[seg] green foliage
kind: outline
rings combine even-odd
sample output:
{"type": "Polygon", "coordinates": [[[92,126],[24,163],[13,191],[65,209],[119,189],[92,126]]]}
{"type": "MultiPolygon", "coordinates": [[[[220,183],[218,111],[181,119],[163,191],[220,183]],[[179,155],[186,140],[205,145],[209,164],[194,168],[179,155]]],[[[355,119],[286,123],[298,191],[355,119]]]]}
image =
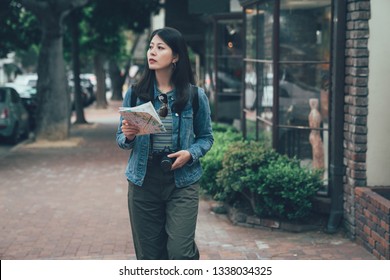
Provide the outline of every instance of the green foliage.
{"type": "Polygon", "coordinates": [[[97,0],[95,1],[90,1],[89,6],[84,9],[83,17],[84,21],[82,29],[87,32],[85,36],[89,40],[83,40],[86,47],[90,46],[100,52],[114,55],[115,53],[119,52],[124,45],[123,30],[132,30],[139,33],[141,32],[150,25],[150,15],[159,8],[159,0],[135,0],[131,1],[125,0],[113,0],[109,1],[103,0],[97,0]]]}
{"type": "Polygon", "coordinates": [[[223,167],[217,175],[217,179],[216,181],[219,188],[225,190],[220,196],[231,202],[232,198],[236,198],[239,196],[247,197],[253,206],[256,204],[255,197],[251,194],[256,191],[259,179],[259,175],[257,171],[260,167],[269,164],[267,163],[278,156],[274,151],[265,149],[262,143],[253,141],[244,141],[246,142],[237,143],[233,146],[229,147],[226,152],[222,164],[223,167]],[[238,195],[239,192],[242,195],[238,195]]]}
{"type": "Polygon", "coordinates": [[[200,185],[202,189],[206,191],[207,194],[211,195],[214,199],[219,200],[221,199],[220,195],[224,191],[219,189],[216,183],[216,178],[217,174],[222,168],[222,160],[226,150],[230,145],[234,145],[238,142],[242,140],[242,136],[236,129],[231,126],[224,124],[213,123],[213,129],[214,143],[211,149],[201,160],[202,165],[203,169],[203,175],[200,181],[200,185]]]}
{"type": "Polygon", "coordinates": [[[215,132],[219,133],[218,132],[224,133],[227,132],[231,133],[230,132],[234,133],[239,134],[238,130],[234,127],[230,125],[223,123],[213,123],[212,126],[214,134],[215,132]]]}
{"type": "Polygon", "coordinates": [[[307,217],[311,214],[312,205],[311,200],[314,196],[321,185],[320,172],[310,170],[300,167],[298,160],[289,158],[279,154],[273,150],[265,148],[262,143],[245,141],[237,143],[226,150],[222,163],[222,168],[217,174],[217,185],[216,189],[222,193],[215,194],[229,203],[234,203],[238,200],[243,200],[249,203],[254,213],[261,217],[272,217],[291,220],[298,220],[307,217]]]}
{"type": "Polygon", "coordinates": [[[9,52],[20,50],[27,50],[33,44],[39,44],[41,33],[39,29],[39,25],[37,19],[28,11],[23,8],[17,1],[11,0],[1,0],[0,3],[0,57],[6,57],[9,52]]]}
{"type": "MultiPolygon", "coordinates": [[[[131,30],[136,33],[140,33],[150,26],[150,15],[159,9],[159,0],[112,0],[110,1],[102,0],[91,1],[79,11],[77,13],[80,31],[80,60],[83,71],[92,72],[93,58],[97,53],[103,54],[107,60],[113,59],[120,65],[125,65],[131,56],[126,48],[127,41],[126,32],[131,30]]],[[[71,60],[71,42],[76,39],[71,37],[71,32],[65,32],[64,41],[65,51],[65,58],[69,63],[71,60]]],[[[68,16],[65,21],[68,29],[70,29],[70,25],[75,23],[73,16],[68,16]]]]}
{"type": "Polygon", "coordinates": [[[320,171],[311,170],[301,167],[298,160],[289,158],[285,156],[280,156],[258,170],[260,180],[256,192],[260,204],[256,206],[255,213],[261,216],[270,216],[280,218],[286,218],[289,220],[297,220],[302,219],[310,215],[312,207],[312,199],[321,186],[321,182],[320,171]]]}
{"type": "Polygon", "coordinates": [[[271,148],[272,146],[272,132],[266,129],[262,129],[258,130],[256,129],[257,123],[255,120],[246,119],[246,139],[249,140],[258,141],[264,143],[265,147],[267,147],[271,148]]]}

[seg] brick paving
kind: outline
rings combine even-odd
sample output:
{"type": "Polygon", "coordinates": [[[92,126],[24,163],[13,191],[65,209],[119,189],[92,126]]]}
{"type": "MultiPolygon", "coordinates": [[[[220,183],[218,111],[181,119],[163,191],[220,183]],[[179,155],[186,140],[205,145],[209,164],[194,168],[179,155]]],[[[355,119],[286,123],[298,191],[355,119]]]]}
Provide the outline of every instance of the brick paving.
{"type": "MultiPolygon", "coordinates": [[[[110,102],[108,109],[99,110],[91,106],[85,110],[86,118],[91,124],[73,126],[70,139],[55,144],[49,143],[23,143],[17,146],[8,154],[0,159],[0,259],[6,260],[65,259],[107,259],[114,260],[135,259],[127,210],[127,185],[124,175],[127,153],[116,147],[115,136],[118,118],[117,108],[120,102],[110,102]]],[[[258,229],[233,225],[225,215],[213,213],[210,209],[214,202],[202,199],[200,203],[199,218],[196,236],[202,259],[206,260],[307,259],[330,259],[334,260],[349,259],[369,260],[376,259],[362,247],[343,236],[342,232],[330,235],[319,231],[313,231],[302,233],[293,233],[264,229],[258,229]]]]}

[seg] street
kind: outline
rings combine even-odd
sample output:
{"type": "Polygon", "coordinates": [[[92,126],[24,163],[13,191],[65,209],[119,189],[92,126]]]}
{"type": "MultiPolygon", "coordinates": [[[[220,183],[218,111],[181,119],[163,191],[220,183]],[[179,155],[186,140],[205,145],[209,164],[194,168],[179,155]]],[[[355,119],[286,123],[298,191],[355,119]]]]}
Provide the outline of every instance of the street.
{"type": "MultiPolygon", "coordinates": [[[[129,153],[118,148],[115,139],[120,102],[111,102],[108,109],[96,109],[92,106],[86,109],[86,117],[90,124],[72,126],[71,137],[64,141],[20,144],[12,150],[3,146],[4,153],[0,160],[0,260],[10,260],[75,259],[79,260],[92,259],[109,259],[114,260],[135,259],[135,255],[127,209],[127,184],[124,171],[129,153]]],[[[376,259],[362,247],[347,238],[341,229],[337,234],[327,234],[319,230],[298,233],[294,233],[264,228],[256,228],[233,225],[225,215],[212,213],[211,208],[215,202],[202,198],[200,202],[196,238],[202,260],[284,260],[291,259],[300,260],[317,259],[335,260],[346,259],[371,260],[376,259]]]]}

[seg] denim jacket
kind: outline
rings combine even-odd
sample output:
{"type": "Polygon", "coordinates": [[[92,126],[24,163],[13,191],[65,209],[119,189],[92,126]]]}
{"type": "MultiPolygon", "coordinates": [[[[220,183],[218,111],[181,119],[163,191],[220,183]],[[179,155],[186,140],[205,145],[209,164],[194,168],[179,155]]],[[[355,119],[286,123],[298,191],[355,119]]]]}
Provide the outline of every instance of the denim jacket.
{"type": "MultiPolygon", "coordinates": [[[[180,188],[188,186],[197,182],[202,177],[202,168],[199,159],[207,153],[212,146],[214,139],[212,133],[210,111],[209,102],[207,96],[202,88],[198,88],[199,108],[194,120],[191,97],[180,116],[173,112],[172,119],[173,132],[172,139],[172,145],[175,150],[188,150],[193,158],[188,163],[181,168],[174,170],[174,175],[176,187],[180,188]],[[176,147],[178,138],[179,122],[181,118],[180,133],[180,147],[176,147]]],[[[121,129],[122,117],[120,117],[120,121],[116,135],[116,140],[119,147],[126,150],[131,150],[126,169],[125,174],[128,180],[138,186],[142,186],[146,172],[147,167],[150,139],[150,135],[138,135],[131,141],[126,142],[126,138],[121,129]]],[[[130,107],[130,103],[132,91],[130,87],[125,96],[123,103],[123,107],[130,107]]],[[[162,104],[158,100],[158,94],[156,86],[154,88],[154,105],[157,112],[162,104]]],[[[175,98],[175,91],[172,96],[168,100],[168,104],[171,109],[175,98]]],[[[140,99],[137,99],[137,106],[143,103],[140,99]]]]}

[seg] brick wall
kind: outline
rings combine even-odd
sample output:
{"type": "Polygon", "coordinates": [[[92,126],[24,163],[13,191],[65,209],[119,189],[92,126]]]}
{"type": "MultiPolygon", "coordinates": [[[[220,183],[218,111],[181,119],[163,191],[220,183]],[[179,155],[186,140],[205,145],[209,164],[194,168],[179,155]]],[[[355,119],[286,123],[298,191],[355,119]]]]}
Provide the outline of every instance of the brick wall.
{"type": "Polygon", "coordinates": [[[369,54],[368,49],[369,29],[368,22],[370,18],[370,0],[348,0],[347,5],[346,47],[345,58],[346,67],[345,69],[344,116],[344,163],[346,168],[346,172],[344,180],[344,225],[348,232],[351,239],[355,239],[356,235],[355,206],[355,187],[367,186],[366,170],[367,130],[368,100],[368,76],[369,54]]]}
{"type": "Polygon", "coordinates": [[[355,216],[356,218],[356,242],[364,247],[375,256],[379,259],[390,259],[390,200],[389,200],[375,192],[370,188],[361,188],[359,187],[355,189],[356,198],[355,196],[356,204],[355,216]]]}

